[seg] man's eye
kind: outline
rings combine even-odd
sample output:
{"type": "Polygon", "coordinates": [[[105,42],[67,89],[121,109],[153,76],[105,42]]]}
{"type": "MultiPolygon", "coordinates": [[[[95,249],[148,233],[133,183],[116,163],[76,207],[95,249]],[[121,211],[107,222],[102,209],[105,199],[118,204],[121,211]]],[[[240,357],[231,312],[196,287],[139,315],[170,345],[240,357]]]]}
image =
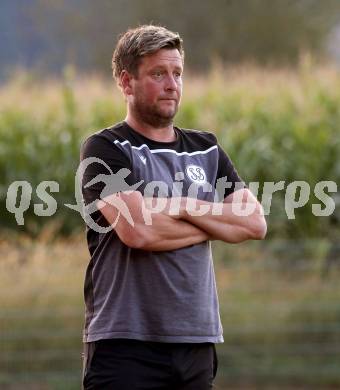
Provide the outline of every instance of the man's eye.
{"type": "Polygon", "coordinates": [[[179,72],[175,72],[174,75],[176,78],[180,78],[181,77],[181,73],[179,72]]]}
{"type": "Polygon", "coordinates": [[[156,78],[161,78],[162,76],[162,72],[161,71],[157,71],[153,73],[153,76],[156,78]]]}

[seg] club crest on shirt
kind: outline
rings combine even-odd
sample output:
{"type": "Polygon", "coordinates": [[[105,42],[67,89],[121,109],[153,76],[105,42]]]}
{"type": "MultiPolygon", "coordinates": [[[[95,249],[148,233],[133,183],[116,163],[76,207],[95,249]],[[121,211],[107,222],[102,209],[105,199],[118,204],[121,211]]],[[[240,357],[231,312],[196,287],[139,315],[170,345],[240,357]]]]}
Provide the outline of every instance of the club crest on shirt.
{"type": "Polygon", "coordinates": [[[186,174],[190,180],[199,185],[202,185],[206,183],[206,174],[203,168],[199,166],[195,165],[188,165],[186,168],[186,174]]]}

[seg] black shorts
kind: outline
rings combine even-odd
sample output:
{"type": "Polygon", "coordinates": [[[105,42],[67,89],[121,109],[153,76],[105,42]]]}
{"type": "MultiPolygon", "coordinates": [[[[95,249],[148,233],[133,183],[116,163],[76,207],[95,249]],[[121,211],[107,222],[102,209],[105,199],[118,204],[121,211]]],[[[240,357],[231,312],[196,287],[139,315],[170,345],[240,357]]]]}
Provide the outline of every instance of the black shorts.
{"type": "Polygon", "coordinates": [[[128,339],[107,339],[84,344],[83,365],[83,390],[190,390],[205,390],[212,389],[214,379],[216,375],[218,362],[214,343],[166,343],[143,341],[128,339]]]}

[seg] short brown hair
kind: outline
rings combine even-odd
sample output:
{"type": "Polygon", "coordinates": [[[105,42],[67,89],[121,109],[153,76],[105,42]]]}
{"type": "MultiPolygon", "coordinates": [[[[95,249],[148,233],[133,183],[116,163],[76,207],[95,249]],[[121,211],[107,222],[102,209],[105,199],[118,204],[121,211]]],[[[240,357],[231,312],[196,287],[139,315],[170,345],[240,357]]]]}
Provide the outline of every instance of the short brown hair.
{"type": "Polygon", "coordinates": [[[154,53],[163,48],[178,49],[184,61],[184,57],[183,42],[178,33],[175,33],[161,26],[149,25],[143,25],[136,28],[127,30],[119,39],[113,54],[112,62],[113,76],[117,79],[123,70],[125,70],[137,77],[138,75],[138,68],[141,58],[154,53]]]}

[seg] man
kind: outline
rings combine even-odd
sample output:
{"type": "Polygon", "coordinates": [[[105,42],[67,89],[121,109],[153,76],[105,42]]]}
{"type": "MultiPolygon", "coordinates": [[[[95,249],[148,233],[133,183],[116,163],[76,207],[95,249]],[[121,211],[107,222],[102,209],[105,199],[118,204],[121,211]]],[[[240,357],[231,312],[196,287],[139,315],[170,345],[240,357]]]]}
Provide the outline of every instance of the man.
{"type": "Polygon", "coordinates": [[[82,163],[94,158],[84,171],[82,186],[85,204],[96,205],[91,219],[98,227],[109,228],[104,233],[92,226],[87,226],[87,237],[91,259],[86,272],[85,288],[86,314],[84,333],[84,371],[83,384],[85,389],[116,389],[199,390],[211,389],[217,368],[215,344],[223,342],[214,272],[211,254],[210,240],[221,240],[231,244],[251,239],[263,239],[266,233],[266,226],[261,206],[241,180],[228,157],[217,143],[216,137],[211,133],[174,127],[173,122],[181,99],[184,56],[181,37],[162,27],[148,25],[127,31],[119,40],[113,55],[113,71],[126,101],[127,113],[124,121],[94,134],[83,143],[81,154],[82,163]],[[234,212],[237,201],[244,207],[253,206],[253,211],[246,216],[234,212]],[[218,195],[222,196],[222,201],[218,202],[218,195]]]}

